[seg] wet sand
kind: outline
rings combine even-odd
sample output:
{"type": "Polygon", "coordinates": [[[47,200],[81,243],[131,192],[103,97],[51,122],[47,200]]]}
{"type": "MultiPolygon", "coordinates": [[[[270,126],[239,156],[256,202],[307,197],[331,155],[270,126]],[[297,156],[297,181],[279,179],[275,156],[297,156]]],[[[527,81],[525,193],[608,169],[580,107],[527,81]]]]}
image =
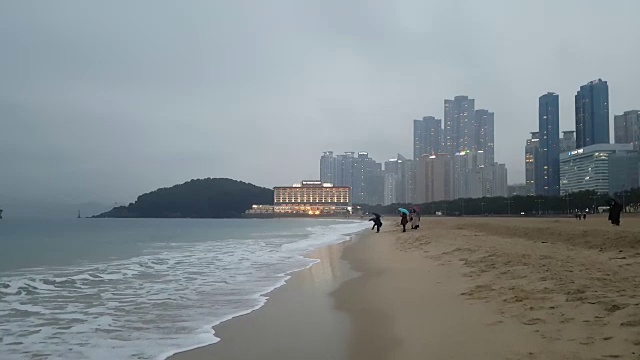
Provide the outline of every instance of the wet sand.
{"type": "Polygon", "coordinates": [[[324,248],[323,262],[295,274],[286,285],[276,290],[262,309],[216,326],[216,335],[222,339],[220,343],[181,354],[173,359],[431,359],[640,359],[640,221],[623,217],[623,227],[611,227],[604,217],[592,217],[583,222],[570,219],[492,218],[424,218],[420,230],[402,233],[392,220],[386,220],[382,234],[368,233],[356,242],[324,248]]]}

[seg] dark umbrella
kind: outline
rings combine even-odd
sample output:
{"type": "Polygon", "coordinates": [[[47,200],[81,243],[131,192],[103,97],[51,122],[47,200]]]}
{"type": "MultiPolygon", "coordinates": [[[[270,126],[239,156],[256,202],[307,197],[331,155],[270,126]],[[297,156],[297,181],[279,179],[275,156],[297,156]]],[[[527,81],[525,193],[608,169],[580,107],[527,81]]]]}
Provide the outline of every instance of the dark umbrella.
{"type": "Polygon", "coordinates": [[[370,213],[373,215],[377,218],[380,218],[382,216],[380,214],[376,213],[370,213]]]}

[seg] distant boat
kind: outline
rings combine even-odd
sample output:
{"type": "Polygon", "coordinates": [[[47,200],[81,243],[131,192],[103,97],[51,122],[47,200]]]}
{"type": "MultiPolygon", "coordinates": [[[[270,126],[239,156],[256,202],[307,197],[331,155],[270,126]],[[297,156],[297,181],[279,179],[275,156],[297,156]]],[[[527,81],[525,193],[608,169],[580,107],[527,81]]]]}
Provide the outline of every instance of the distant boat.
{"type": "Polygon", "coordinates": [[[78,212],[77,218],[81,218],[81,214],[79,209],[78,212]]]}
{"type": "Polygon", "coordinates": [[[0,219],[2,219],[2,214],[3,210],[1,208],[0,210],[0,219]]]}

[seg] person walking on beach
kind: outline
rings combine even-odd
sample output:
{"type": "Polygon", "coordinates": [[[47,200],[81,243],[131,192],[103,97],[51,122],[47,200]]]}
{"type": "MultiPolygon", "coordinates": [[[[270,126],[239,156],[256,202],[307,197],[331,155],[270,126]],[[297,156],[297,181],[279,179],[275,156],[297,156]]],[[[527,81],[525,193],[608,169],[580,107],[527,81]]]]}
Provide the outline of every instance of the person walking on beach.
{"type": "Polygon", "coordinates": [[[408,220],[407,214],[404,212],[402,212],[401,215],[401,222],[400,222],[403,228],[403,232],[406,232],[406,225],[407,225],[409,221],[408,220]]]}
{"type": "Polygon", "coordinates": [[[380,215],[376,213],[372,213],[374,216],[375,217],[368,220],[373,222],[373,226],[371,230],[374,230],[377,226],[377,233],[379,233],[382,225],[381,219],[381,215],[380,215]]]}
{"type": "Polygon", "coordinates": [[[619,226],[620,226],[620,221],[621,213],[623,210],[623,206],[616,200],[612,198],[610,201],[609,206],[609,216],[608,218],[612,225],[619,226]]]}

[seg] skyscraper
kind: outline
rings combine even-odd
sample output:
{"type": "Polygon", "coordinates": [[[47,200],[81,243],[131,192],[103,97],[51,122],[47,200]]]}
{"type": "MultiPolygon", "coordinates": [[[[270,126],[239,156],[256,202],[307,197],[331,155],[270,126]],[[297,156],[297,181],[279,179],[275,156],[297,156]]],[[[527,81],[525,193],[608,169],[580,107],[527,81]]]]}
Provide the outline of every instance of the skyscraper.
{"type": "Polygon", "coordinates": [[[560,152],[562,153],[571,151],[576,149],[576,144],[575,131],[562,131],[562,138],[560,138],[560,152]]]}
{"type": "Polygon", "coordinates": [[[384,173],[384,194],[383,205],[389,205],[394,204],[400,202],[398,198],[398,193],[400,182],[400,175],[393,173],[384,173]]]}
{"type": "Polygon", "coordinates": [[[421,203],[453,199],[453,173],[451,163],[451,158],[446,154],[439,154],[437,155],[423,155],[418,162],[416,174],[416,202],[421,203]]]}
{"type": "Polygon", "coordinates": [[[469,96],[457,96],[452,100],[444,100],[444,151],[451,156],[458,152],[476,150],[476,124],[474,120],[475,116],[475,100],[467,98],[469,96]]]}
{"type": "Polygon", "coordinates": [[[402,190],[400,193],[398,201],[401,203],[414,203],[418,202],[416,195],[416,169],[418,161],[405,159],[400,167],[402,180],[402,190]]]}
{"type": "Polygon", "coordinates": [[[494,126],[494,113],[484,109],[475,110],[474,121],[475,119],[476,133],[475,138],[476,145],[475,149],[479,151],[484,151],[485,161],[484,165],[489,165],[494,163],[495,159],[494,139],[495,135],[494,126]]]}
{"type": "Polygon", "coordinates": [[[343,154],[336,156],[336,170],[335,181],[334,185],[339,186],[353,187],[353,169],[355,152],[346,152],[343,154]]]}
{"type": "Polygon", "coordinates": [[[427,116],[420,120],[414,120],[414,159],[419,159],[420,156],[426,154],[431,155],[439,153],[441,150],[442,136],[442,120],[431,116],[427,116]]]}
{"type": "Polygon", "coordinates": [[[384,177],[382,171],[382,164],[369,157],[367,152],[360,152],[353,158],[352,185],[352,195],[353,203],[362,204],[372,204],[370,205],[382,204],[384,192],[384,177]]]}
{"type": "Polygon", "coordinates": [[[616,144],[632,144],[636,150],[640,149],[640,110],[633,110],[629,111],[625,111],[622,115],[614,115],[614,139],[616,144]]]}
{"type": "Polygon", "coordinates": [[[609,124],[609,102],[608,85],[606,81],[598,79],[581,86],[575,97],[576,148],[583,148],[595,144],[610,143],[609,124]]]}
{"type": "Polygon", "coordinates": [[[462,151],[457,153],[451,158],[453,173],[453,199],[473,197],[472,190],[473,184],[475,180],[472,175],[475,170],[485,166],[486,161],[484,151],[462,151]]]}
{"type": "Polygon", "coordinates": [[[560,195],[560,167],[559,108],[559,98],[557,94],[550,92],[539,97],[539,148],[535,158],[535,195],[560,195]]]}
{"type": "Polygon", "coordinates": [[[336,159],[333,154],[333,151],[325,151],[321,157],[320,162],[320,181],[324,183],[332,183],[332,184],[336,182],[336,159]]]}
{"type": "Polygon", "coordinates": [[[531,138],[526,140],[525,153],[525,182],[527,189],[527,194],[531,195],[535,194],[535,175],[536,167],[535,160],[537,152],[539,148],[539,132],[531,132],[531,138]]]}

